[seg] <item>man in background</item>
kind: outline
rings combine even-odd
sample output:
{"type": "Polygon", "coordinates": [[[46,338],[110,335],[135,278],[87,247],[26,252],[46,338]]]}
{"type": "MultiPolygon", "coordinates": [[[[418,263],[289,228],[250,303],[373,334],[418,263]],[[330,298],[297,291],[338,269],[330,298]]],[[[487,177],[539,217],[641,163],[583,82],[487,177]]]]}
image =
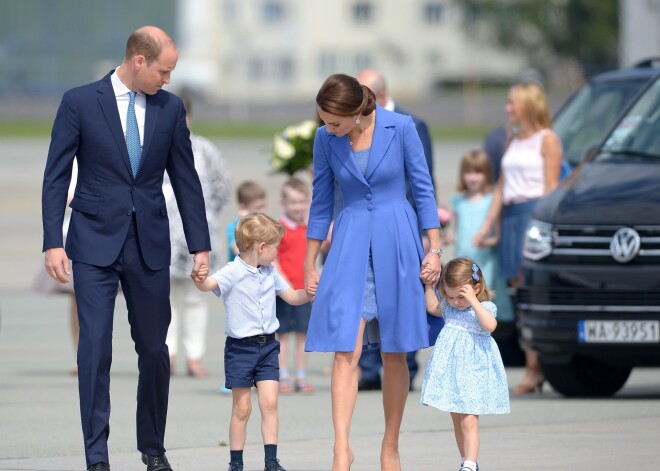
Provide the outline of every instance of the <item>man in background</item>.
{"type": "MultiPolygon", "coordinates": [[[[385,79],[381,73],[374,70],[366,69],[359,73],[356,78],[363,85],[367,86],[374,92],[378,105],[390,111],[410,116],[413,120],[422,144],[428,168],[434,188],[435,184],[433,177],[433,155],[432,144],[427,125],[423,120],[407,112],[396,104],[388,92],[385,79]]],[[[358,385],[358,390],[381,390],[381,380],[380,371],[382,367],[381,349],[375,348],[363,351],[359,363],[362,372],[358,385]]],[[[413,380],[418,370],[418,365],[416,359],[416,352],[408,352],[407,360],[410,376],[410,390],[413,390],[413,380]]],[[[406,179],[407,199],[415,209],[416,207],[409,182],[406,179]]]]}

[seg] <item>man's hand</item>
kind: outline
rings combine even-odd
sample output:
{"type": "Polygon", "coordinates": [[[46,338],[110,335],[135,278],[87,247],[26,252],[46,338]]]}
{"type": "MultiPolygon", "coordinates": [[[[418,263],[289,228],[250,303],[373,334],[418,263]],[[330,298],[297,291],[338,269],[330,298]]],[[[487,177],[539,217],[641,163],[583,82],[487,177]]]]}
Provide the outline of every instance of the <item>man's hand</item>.
{"type": "Polygon", "coordinates": [[[45,267],[49,275],[54,279],[60,283],[65,284],[69,282],[69,277],[71,274],[68,258],[64,248],[58,247],[60,248],[52,248],[45,251],[45,267]]]}
{"type": "Polygon", "coordinates": [[[209,257],[209,251],[197,251],[193,257],[194,264],[190,277],[196,282],[200,283],[204,282],[208,275],[209,257]],[[202,267],[205,267],[206,269],[202,271],[202,267]]]}

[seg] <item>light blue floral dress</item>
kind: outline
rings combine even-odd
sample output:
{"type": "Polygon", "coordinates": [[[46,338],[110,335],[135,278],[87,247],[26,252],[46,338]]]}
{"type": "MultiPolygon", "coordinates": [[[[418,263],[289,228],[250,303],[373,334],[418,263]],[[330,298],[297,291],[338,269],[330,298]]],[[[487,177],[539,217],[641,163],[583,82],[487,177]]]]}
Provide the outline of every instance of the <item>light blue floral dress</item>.
{"type": "MultiPolygon", "coordinates": [[[[498,347],[490,334],[482,328],[473,308],[459,310],[443,299],[440,308],[446,323],[438,336],[434,350],[428,362],[421,393],[421,404],[432,406],[444,411],[475,415],[488,414],[504,414],[510,412],[508,385],[506,375],[498,347]]],[[[495,316],[497,312],[496,304],[485,300],[482,305],[495,316]]]]}

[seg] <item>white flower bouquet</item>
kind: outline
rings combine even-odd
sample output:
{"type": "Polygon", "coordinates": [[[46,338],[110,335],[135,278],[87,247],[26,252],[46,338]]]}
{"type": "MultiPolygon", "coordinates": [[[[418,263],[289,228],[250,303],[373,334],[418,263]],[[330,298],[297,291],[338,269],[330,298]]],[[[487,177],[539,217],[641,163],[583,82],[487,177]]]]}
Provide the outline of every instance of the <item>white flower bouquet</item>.
{"type": "Polygon", "coordinates": [[[275,172],[287,173],[289,175],[294,175],[297,171],[307,169],[311,166],[313,159],[313,147],[315,135],[318,125],[316,121],[312,120],[306,120],[298,124],[286,127],[282,132],[275,134],[273,141],[273,146],[271,160],[271,164],[275,172]]]}

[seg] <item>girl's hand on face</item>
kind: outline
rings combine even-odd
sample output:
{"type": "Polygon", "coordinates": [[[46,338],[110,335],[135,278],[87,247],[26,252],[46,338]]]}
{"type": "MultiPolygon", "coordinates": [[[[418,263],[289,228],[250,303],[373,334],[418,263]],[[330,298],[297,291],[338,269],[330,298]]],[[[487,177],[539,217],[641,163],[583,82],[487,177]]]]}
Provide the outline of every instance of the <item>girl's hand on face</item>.
{"type": "Polygon", "coordinates": [[[479,303],[476,292],[471,284],[466,284],[460,287],[460,296],[467,300],[471,304],[479,303]]]}

